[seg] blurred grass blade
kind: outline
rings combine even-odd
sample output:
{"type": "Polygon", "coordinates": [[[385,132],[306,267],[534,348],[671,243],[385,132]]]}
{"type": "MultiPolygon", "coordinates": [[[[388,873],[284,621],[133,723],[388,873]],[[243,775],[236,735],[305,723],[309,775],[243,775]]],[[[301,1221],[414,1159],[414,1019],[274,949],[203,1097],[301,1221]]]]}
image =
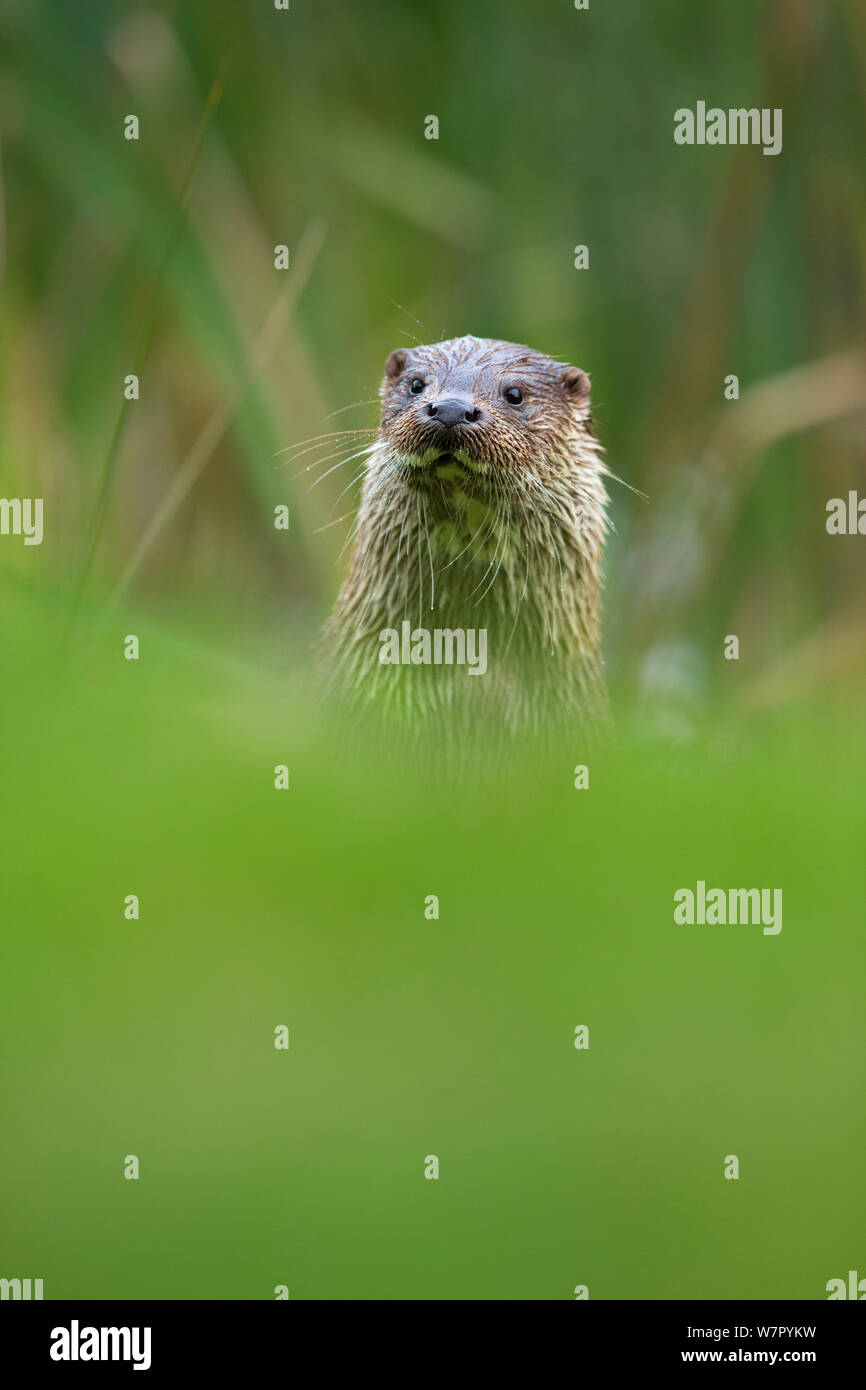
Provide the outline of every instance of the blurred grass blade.
{"type": "MultiPolygon", "coordinates": [[[[157,272],[133,370],[138,377],[147,359],[153,338],[166,272],[184,229],[190,190],[207,133],[222,98],[228,62],[224,59],[212,84],[178,200],[176,220],[157,272]]],[[[121,403],[105,459],[101,481],[90,528],[84,561],[73,595],[69,621],[69,636],[73,630],[104,525],[113,478],[116,470],[119,445],[130,402],[124,395],[121,403]]]]}

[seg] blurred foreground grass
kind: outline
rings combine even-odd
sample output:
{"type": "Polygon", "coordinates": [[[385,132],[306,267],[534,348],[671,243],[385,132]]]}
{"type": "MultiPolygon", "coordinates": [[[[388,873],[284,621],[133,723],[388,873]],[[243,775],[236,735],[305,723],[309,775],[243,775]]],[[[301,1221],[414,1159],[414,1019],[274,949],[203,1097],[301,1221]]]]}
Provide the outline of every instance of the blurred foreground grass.
{"type": "Polygon", "coordinates": [[[434,776],[388,762],[373,743],[346,747],[296,679],[144,618],[112,633],[69,669],[56,662],[53,622],[33,603],[0,620],[6,678],[0,687],[4,803],[0,1036],[4,1065],[2,1273],[44,1278],[46,1298],[270,1298],[281,1283],[298,1299],[560,1299],[585,1282],[592,1298],[823,1298],[826,1281],[858,1265],[863,1241],[863,966],[864,726],[791,711],[738,752],[735,735],[675,756],[622,736],[614,750],[590,756],[590,790],[574,791],[571,770],[586,754],[577,744],[545,763],[517,753],[468,781],[446,767],[434,776]],[[672,892],[702,877],[710,884],[782,887],[785,926],[775,938],[754,927],[674,926],[672,892]],[[142,659],[121,660],[124,632],[140,634],[142,659]],[[274,764],[289,764],[291,790],[273,789],[274,764]],[[725,1155],[740,1156],[740,1181],[722,1180],[725,1155]],[[140,1181],[122,1179],[125,1155],[139,1155],[140,1181]],[[124,897],[140,895],[141,920],[124,920],[124,897]],[[290,1051],[273,1049],[275,1025],[291,1028],[290,1051]],[[425,1155],[439,1155],[440,1181],[423,1179],[425,1155]],[[573,1049],[575,1025],[589,1025],[590,1050],[573,1049]],[[440,896],[440,920],[424,920],[424,899],[440,896]]]}

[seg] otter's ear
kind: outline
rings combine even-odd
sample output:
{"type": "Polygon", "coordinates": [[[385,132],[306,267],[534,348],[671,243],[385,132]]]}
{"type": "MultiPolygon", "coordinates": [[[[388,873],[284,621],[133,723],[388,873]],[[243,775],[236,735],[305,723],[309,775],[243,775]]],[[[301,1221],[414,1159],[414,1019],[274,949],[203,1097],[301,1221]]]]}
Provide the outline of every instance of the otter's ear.
{"type": "Polygon", "coordinates": [[[392,381],[399,377],[405,366],[408,354],[406,349],[401,349],[403,348],[392,351],[387,359],[385,366],[385,372],[386,380],[392,381]]]}
{"type": "Polygon", "coordinates": [[[588,401],[590,393],[590,380],[586,372],[574,367],[568,366],[563,369],[561,376],[561,383],[566,395],[578,404],[584,404],[588,401]]]}

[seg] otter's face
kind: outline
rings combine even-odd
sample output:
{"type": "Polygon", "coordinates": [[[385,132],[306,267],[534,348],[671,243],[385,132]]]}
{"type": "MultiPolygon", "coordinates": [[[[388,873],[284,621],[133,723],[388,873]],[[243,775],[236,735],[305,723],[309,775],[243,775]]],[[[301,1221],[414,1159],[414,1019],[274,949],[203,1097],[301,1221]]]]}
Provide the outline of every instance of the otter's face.
{"type": "Polygon", "coordinates": [[[382,389],[381,439],[408,470],[407,478],[446,477],[459,471],[463,483],[507,487],[510,481],[518,489],[526,472],[542,480],[554,470],[573,465],[570,445],[578,433],[589,428],[589,380],[585,373],[523,346],[468,336],[428,346],[396,350],[388,357],[382,389]]]}

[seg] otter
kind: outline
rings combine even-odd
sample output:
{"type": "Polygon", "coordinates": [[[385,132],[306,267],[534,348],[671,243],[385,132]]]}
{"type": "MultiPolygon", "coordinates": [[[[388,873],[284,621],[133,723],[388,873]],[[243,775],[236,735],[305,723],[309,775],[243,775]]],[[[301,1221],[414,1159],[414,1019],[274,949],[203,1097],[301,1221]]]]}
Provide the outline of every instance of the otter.
{"type": "Polygon", "coordinates": [[[467,335],[440,343],[393,350],[386,361],[379,432],[369,450],[349,569],[320,642],[331,683],[352,699],[452,721],[462,712],[514,732],[542,730],[555,722],[590,726],[607,717],[607,704],[600,640],[600,603],[608,498],[590,407],[588,374],[523,345],[467,335]]]}

